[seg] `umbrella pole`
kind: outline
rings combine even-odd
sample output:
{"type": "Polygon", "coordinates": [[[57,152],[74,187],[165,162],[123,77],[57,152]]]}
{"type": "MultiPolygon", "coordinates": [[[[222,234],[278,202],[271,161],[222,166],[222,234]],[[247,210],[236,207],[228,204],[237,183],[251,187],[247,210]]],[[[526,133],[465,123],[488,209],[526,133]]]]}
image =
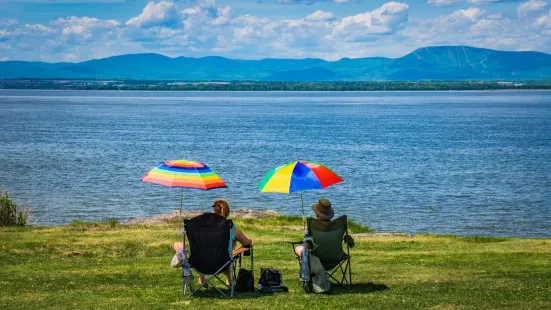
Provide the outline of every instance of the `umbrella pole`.
{"type": "MultiPolygon", "coordinates": [[[[185,250],[185,233],[183,232],[182,223],[182,214],[183,196],[183,187],[181,188],[180,203],[179,222],[179,233],[182,234],[183,238],[183,247],[185,250]]],[[[183,158],[185,161],[186,157],[186,152],[184,152],[184,156],[183,158]]]]}
{"type": "Polygon", "coordinates": [[[303,194],[301,190],[300,194],[301,200],[301,206],[303,218],[303,221],[304,233],[307,234],[306,227],[306,219],[304,209],[303,194]]]}
{"type": "Polygon", "coordinates": [[[181,188],[180,202],[179,219],[179,233],[183,235],[183,239],[184,249],[185,247],[185,234],[183,234],[182,225],[182,214],[183,196],[183,188],[181,188]]]}

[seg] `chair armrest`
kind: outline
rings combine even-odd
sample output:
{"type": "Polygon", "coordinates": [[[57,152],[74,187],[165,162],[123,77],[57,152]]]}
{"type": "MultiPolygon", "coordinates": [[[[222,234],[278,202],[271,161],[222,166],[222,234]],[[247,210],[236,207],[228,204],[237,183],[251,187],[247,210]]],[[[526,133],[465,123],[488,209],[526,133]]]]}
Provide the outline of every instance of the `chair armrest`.
{"type": "Polygon", "coordinates": [[[303,244],[303,243],[302,239],[301,241],[286,241],[286,243],[288,243],[292,245],[298,245],[303,244]]]}
{"type": "Polygon", "coordinates": [[[236,256],[240,254],[250,250],[250,248],[254,247],[254,243],[253,241],[250,245],[242,246],[239,248],[233,251],[232,254],[234,256],[236,256]]]}
{"type": "Polygon", "coordinates": [[[355,244],[353,237],[347,234],[346,234],[343,239],[344,242],[351,248],[352,248],[356,245],[355,244]]]}
{"type": "Polygon", "coordinates": [[[302,239],[301,241],[297,241],[295,242],[291,241],[287,241],[285,242],[291,245],[293,250],[293,254],[296,256],[297,260],[300,260],[300,257],[296,254],[295,250],[295,246],[300,245],[304,244],[303,243],[302,239]]]}

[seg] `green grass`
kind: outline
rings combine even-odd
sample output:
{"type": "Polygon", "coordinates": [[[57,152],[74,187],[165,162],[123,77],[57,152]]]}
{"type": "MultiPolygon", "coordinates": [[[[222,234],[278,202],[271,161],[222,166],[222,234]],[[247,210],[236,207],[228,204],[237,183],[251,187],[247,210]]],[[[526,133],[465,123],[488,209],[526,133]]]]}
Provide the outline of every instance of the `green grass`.
{"type": "MultiPolygon", "coordinates": [[[[255,271],[257,276],[260,267],[273,267],[282,271],[285,283],[291,291],[287,294],[265,295],[257,293],[241,294],[231,301],[208,292],[200,297],[185,299],[181,297],[181,282],[180,271],[169,266],[173,253],[171,244],[179,239],[175,225],[126,226],[112,220],[102,223],[74,222],[64,227],[20,227],[0,228],[0,309],[243,309],[504,309],[551,309],[551,240],[421,235],[411,236],[369,236],[356,239],[356,247],[351,250],[354,286],[350,292],[336,286],[330,296],[304,294],[298,284],[298,267],[287,241],[301,239],[301,218],[278,217],[255,220],[236,219],[235,223],[255,240],[255,271]]],[[[367,232],[367,227],[351,225],[353,232],[367,232]]]]}

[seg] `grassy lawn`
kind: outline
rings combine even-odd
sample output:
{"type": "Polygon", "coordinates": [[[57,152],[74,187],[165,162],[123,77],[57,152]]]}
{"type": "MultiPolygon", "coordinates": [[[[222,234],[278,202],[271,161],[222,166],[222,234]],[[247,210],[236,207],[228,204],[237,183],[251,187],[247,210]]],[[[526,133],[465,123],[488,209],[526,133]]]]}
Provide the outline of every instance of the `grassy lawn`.
{"type": "MultiPolygon", "coordinates": [[[[351,250],[354,287],[350,292],[335,286],[331,295],[311,295],[303,293],[298,282],[298,266],[286,241],[301,240],[301,231],[288,229],[301,223],[299,219],[280,217],[255,220],[234,220],[240,227],[255,240],[255,273],[258,278],[259,267],[273,267],[281,270],[290,292],[270,295],[256,293],[240,294],[231,301],[208,292],[197,298],[182,299],[180,270],[170,267],[170,261],[173,255],[171,244],[179,239],[174,225],[125,226],[114,223],[101,224],[77,223],[61,227],[0,228],[0,309],[248,309],[504,309],[551,309],[551,240],[422,235],[410,236],[382,236],[372,235],[355,239],[356,247],[351,250]]],[[[354,232],[361,232],[364,228],[352,225],[354,232]]]]}

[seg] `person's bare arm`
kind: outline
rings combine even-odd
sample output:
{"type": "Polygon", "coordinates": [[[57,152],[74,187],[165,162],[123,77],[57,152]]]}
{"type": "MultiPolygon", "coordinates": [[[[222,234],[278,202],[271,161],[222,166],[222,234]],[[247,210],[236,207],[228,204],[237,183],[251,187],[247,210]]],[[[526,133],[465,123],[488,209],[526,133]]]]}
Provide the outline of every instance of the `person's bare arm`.
{"type": "Polygon", "coordinates": [[[243,233],[239,228],[235,227],[234,232],[236,240],[242,245],[245,246],[251,245],[252,244],[252,240],[243,233]]]}

